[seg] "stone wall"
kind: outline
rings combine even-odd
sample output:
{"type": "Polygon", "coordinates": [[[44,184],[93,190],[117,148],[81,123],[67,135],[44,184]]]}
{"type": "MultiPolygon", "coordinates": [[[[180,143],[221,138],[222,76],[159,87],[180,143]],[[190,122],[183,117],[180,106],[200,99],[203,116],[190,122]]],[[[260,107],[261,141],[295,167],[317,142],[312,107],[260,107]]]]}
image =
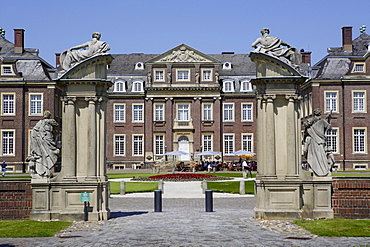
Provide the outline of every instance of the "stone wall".
{"type": "Polygon", "coordinates": [[[30,179],[4,179],[0,181],[0,220],[20,220],[29,219],[30,212],[32,208],[32,192],[30,183],[30,179]]]}
{"type": "Polygon", "coordinates": [[[366,218],[370,218],[370,177],[333,177],[333,186],[332,205],[335,219],[336,218],[361,219],[366,218]]]}

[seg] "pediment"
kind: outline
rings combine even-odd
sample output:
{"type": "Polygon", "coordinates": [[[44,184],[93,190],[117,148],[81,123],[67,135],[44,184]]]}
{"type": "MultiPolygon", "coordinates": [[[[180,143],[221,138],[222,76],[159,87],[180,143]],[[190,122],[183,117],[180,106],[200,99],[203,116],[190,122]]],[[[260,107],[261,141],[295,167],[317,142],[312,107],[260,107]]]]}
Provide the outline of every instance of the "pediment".
{"type": "Polygon", "coordinates": [[[196,50],[184,44],[182,44],[178,46],[152,59],[146,62],[149,63],[220,63],[220,62],[211,57],[196,50]]]}

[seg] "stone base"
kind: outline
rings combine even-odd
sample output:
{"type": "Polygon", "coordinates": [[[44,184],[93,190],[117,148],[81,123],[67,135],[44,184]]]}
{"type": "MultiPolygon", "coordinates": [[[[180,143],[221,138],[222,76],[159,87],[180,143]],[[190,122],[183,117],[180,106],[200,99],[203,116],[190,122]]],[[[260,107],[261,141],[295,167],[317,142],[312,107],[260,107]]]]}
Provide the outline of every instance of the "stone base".
{"type": "Polygon", "coordinates": [[[109,194],[108,190],[109,186],[109,181],[99,182],[78,182],[74,183],[68,182],[46,182],[34,180],[31,182],[33,203],[32,204],[31,219],[36,220],[51,220],[80,221],[84,220],[84,202],[80,201],[80,194],[86,192],[90,193],[90,202],[88,202],[88,221],[108,220],[110,216],[110,211],[108,205],[109,194]]]}

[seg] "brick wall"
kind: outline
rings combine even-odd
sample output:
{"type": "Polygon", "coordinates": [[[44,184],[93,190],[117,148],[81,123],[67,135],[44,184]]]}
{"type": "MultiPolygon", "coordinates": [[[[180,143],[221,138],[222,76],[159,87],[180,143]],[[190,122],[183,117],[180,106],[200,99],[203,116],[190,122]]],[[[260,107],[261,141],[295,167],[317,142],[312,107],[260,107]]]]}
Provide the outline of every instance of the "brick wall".
{"type": "Polygon", "coordinates": [[[333,186],[332,205],[335,219],[336,218],[361,219],[366,218],[370,218],[370,178],[356,177],[334,177],[333,180],[333,186]]]}
{"type": "Polygon", "coordinates": [[[26,180],[14,179],[4,179],[0,181],[0,220],[19,220],[28,219],[29,217],[32,206],[32,192],[29,178],[26,180]]]}

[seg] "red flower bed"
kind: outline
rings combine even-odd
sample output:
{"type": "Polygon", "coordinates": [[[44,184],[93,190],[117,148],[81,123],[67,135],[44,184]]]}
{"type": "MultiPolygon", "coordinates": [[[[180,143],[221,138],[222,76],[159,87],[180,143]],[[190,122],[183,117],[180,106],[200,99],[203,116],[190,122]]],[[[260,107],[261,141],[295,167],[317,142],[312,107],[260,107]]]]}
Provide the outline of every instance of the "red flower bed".
{"type": "Polygon", "coordinates": [[[144,178],[135,178],[131,180],[140,181],[156,181],[160,180],[167,181],[174,181],[178,182],[185,181],[201,181],[206,180],[210,181],[219,180],[230,180],[231,178],[222,177],[211,175],[202,174],[188,173],[175,173],[171,174],[164,174],[152,176],[144,178]]]}

